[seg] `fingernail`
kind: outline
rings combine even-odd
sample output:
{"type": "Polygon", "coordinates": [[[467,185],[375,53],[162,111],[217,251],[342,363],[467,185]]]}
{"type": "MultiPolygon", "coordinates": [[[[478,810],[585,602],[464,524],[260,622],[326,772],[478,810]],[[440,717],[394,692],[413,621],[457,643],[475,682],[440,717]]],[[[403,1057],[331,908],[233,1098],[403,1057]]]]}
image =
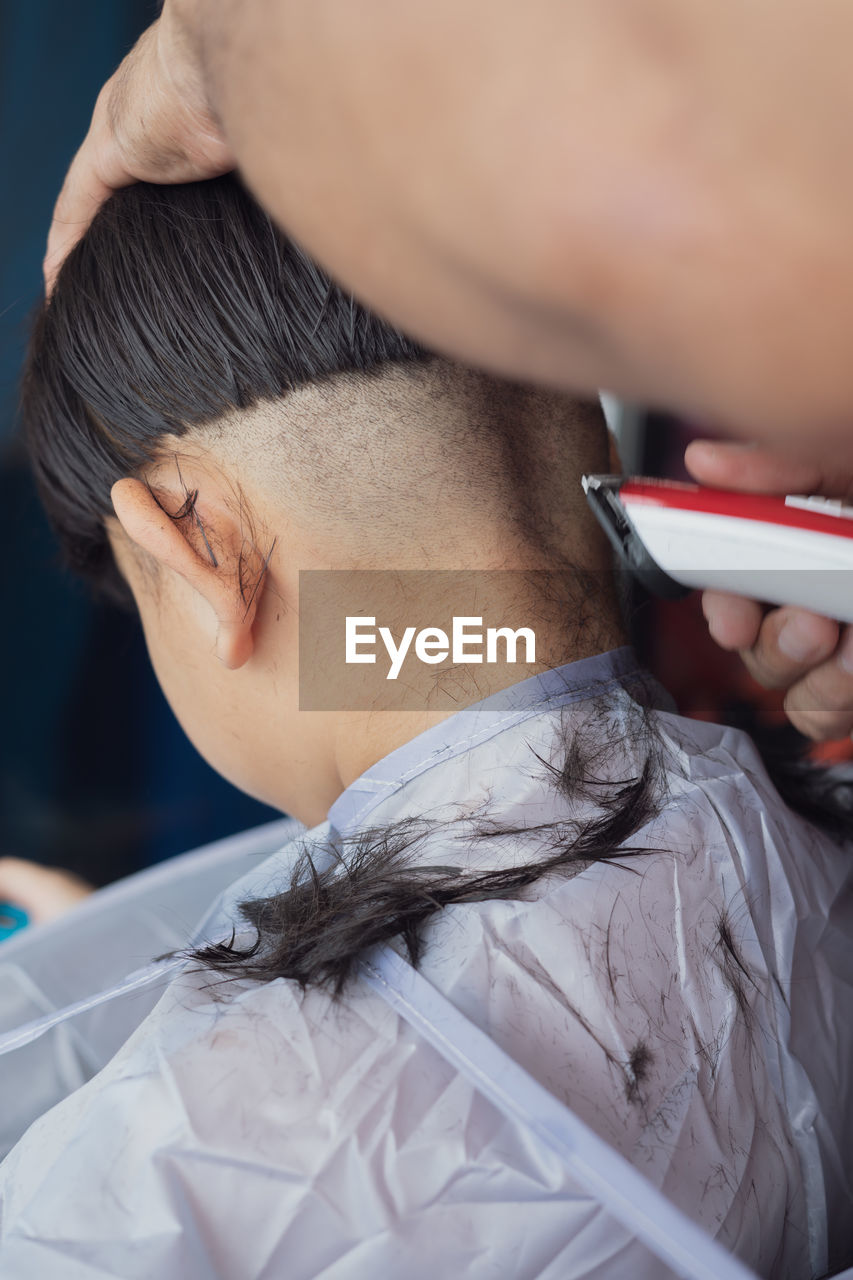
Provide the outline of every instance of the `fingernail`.
{"type": "Polygon", "coordinates": [[[718,619],[713,608],[707,609],[703,608],[703,611],[709,634],[714,642],[724,648],[726,647],[723,641],[725,639],[718,634],[718,619]]]}
{"type": "Polygon", "coordinates": [[[778,635],[777,642],[778,647],[785,657],[800,664],[815,660],[821,653],[822,646],[819,640],[815,640],[811,626],[804,620],[797,618],[792,618],[784,624],[778,635]]]}
{"type": "Polygon", "coordinates": [[[853,675],[853,629],[848,629],[844,636],[838,651],[838,664],[845,673],[853,675]]]}

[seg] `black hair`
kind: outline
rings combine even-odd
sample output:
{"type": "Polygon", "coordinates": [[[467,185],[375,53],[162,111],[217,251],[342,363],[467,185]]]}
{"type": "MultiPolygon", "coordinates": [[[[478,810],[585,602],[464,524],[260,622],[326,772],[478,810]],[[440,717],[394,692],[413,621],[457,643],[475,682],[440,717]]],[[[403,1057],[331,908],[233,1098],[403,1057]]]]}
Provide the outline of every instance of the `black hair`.
{"type": "Polygon", "coordinates": [[[110,488],[122,476],[136,474],[156,456],[161,439],[216,420],[224,414],[345,373],[369,373],[389,364],[424,360],[427,353],[344,292],[277,228],[232,174],[210,181],[174,186],[136,184],[113,194],[64,263],[51,298],[36,318],[23,380],[23,420],[30,455],[43,503],[69,566],[95,584],[124,597],[105,531],[104,518],[112,514],[110,488]]]}
{"type": "MultiPolygon", "coordinates": [[[[238,903],[240,919],[256,933],[254,941],[242,946],[235,927],[230,938],[183,952],[190,960],[229,977],[265,981],[280,977],[295,980],[304,988],[321,984],[339,996],[374,946],[399,943],[415,966],[422,957],[427,926],[435,915],[448,906],[505,898],[520,898],[545,876],[571,877],[595,863],[609,862],[628,873],[639,854],[678,853],[650,840],[652,824],[669,802],[667,770],[679,767],[662,740],[653,714],[642,702],[624,704],[624,695],[611,690],[596,697],[591,689],[585,724],[564,720],[553,761],[535,757],[554,789],[557,820],[511,827],[490,817],[487,809],[444,826],[424,817],[364,828],[339,843],[322,846],[324,870],[317,870],[317,846],[304,841],[284,891],[238,903]],[[452,864],[453,851],[508,837],[530,855],[511,868],[481,869],[452,864]],[[430,838],[441,834],[451,864],[425,865],[414,860],[430,838]],[[634,767],[620,778],[614,766],[620,759],[634,767]]],[[[847,843],[853,828],[853,771],[824,769],[807,758],[805,740],[792,729],[758,732],[758,751],[782,803],[837,841],[847,843]]],[[[732,942],[729,921],[720,918],[718,934],[725,974],[745,1018],[747,1001],[742,976],[750,977],[732,942]]]]}

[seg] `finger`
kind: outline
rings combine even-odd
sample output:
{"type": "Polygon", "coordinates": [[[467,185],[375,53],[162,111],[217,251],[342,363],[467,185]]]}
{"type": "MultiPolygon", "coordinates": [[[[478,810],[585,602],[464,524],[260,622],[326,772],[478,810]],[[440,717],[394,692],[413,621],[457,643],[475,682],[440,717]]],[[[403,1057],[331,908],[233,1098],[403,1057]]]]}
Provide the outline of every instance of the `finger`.
{"type": "Polygon", "coordinates": [[[38,868],[34,876],[32,864],[16,858],[6,857],[0,859],[0,901],[8,903],[24,912],[31,923],[41,923],[40,898],[38,880],[38,868]]]}
{"type": "Polygon", "coordinates": [[[721,648],[728,650],[748,650],[757,640],[765,610],[757,602],[738,596],[716,591],[706,590],[702,597],[702,608],[712,637],[721,648]]]}
{"type": "Polygon", "coordinates": [[[0,896],[5,900],[11,900],[26,909],[37,892],[45,870],[39,865],[20,858],[8,856],[0,858],[0,896]]]}
{"type": "Polygon", "coordinates": [[[816,666],[826,661],[833,653],[838,645],[839,629],[835,621],[792,607],[785,607],[768,612],[762,622],[757,638],[751,647],[741,650],[741,656],[751,675],[765,687],[773,689],[789,689],[816,666]]]}
{"type": "Polygon", "coordinates": [[[819,463],[744,443],[697,440],[688,445],[685,454],[685,465],[696,480],[703,484],[753,492],[786,493],[820,493],[841,497],[850,491],[853,475],[847,466],[838,469],[822,467],[819,463]]]}
{"type": "Polygon", "coordinates": [[[66,196],[56,207],[49,233],[43,267],[46,296],[50,295],[63,262],[87,229],[98,210],[113,190],[89,175],[84,188],[66,196]]]}
{"type": "Polygon", "coordinates": [[[99,132],[95,125],[74,158],[67,174],[55,206],[43,266],[46,294],[50,295],[60,268],[68,254],[83,235],[100,207],[115,190],[134,181],[120,162],[115,149],[108,141],[99,139],[99,132]]]}
{"type": "Polygon", "coordinates": [[[828,661],[814,668],[788,690],[785,700],[785,711],[792,723],[802,732],[816,741],[831,741],[845,737],[853,731],[853,634],[848,628],[836,654],[828,661]]]}
{"type": "Polygon", "coordinates": [[[74,874],[59,868],[48,868],[19,858],[5,857],[0,859],[0,899],[6,900],[23,909],[34,923],[43,923],[64,913],[93,891],[91,886],[74,874]]]}

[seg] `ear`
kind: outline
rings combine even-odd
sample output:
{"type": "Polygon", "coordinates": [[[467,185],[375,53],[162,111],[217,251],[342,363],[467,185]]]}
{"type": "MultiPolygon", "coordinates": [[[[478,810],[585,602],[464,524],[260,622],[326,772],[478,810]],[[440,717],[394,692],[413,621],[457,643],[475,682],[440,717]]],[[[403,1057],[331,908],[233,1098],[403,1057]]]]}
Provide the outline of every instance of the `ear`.
{"type": "Polygon", "coordinates": [[[266,561],[257,549],[247,543],[241,521],[213,497],[188,496],[186,489],[170,491],[159,486],[156,495],[146,484],[132,477],[117,481],[110,492],[116,516],[128,538],[162,566],[181,576],[212,608],[217,622],[216,655],[230,670],[242,667],[254,652],[254,625],[266,575],[266,561]]]}

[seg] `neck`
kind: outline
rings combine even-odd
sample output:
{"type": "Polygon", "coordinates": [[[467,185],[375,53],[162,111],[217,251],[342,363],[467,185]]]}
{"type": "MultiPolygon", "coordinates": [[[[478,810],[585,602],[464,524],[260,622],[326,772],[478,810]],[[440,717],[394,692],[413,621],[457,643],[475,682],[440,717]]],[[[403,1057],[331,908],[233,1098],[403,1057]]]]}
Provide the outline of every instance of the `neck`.
{"type": "MultiPolygon", "coordinates": [[[[401,697],[399,685],[376,706],[340,711],[330,725],[334,741],[334,768],[330,777],[337,780],[337,794],[328,796],[328,805],[355,779],[390,752],[464,708],[530,676],[564,664],[590,657],[627,643],[612,589],[610,574],[502,572],[474,575],[476,582],[453,582],[444,592],[444,610],[437,615],[445,620],[457,592],[449,587],[462,588],[467,607],[463,604],[456,616],[483,618],[484,627],[469,626],[470,632],[484,634],[488,619],[515,629],[527,623],[535,634],[535,661],[452,664],[419,672],[410,670],[401,697]]],[[[399,647],[406,628],[393,628],[392,642],[399,647]]]]}
{"type": "Polygon", "coordinates": [[[543,671],[605,652],[627,642],[615,593],[611,553],[585,505],[566,529],[555,530],[552,545],[524,543],[517,535],[518,521],[507,530],[475,526],[471,506],[455,505],[442,520],[432,511],[431,525],[438,533],[431,543],[411,536],[372,555],[354,556],[343,570],[338,547],[327,548],[321,535],[292,540],[288,561],[274,565],[271,579],[277,590],[264,593],[269,650],[260,692],[268,700],[270,675],[281,689],[286,670],[288,713],[271,721],[269,756],[272,782],[265,794],[309,825],[319,823],[343,790],[386,755],[463,708],[543,671]],[[464,618],[481,641],[454,651],[453,626],[464,618]],[[344,659],[348,619],[360,640],[344,659]],[[278,599],[294,604],[278,622],[278,599]],[[535,633],[534,654],[521,634],[527,629],[535,633]],[[487,631],[497,633],[491,655],[488,649],[487,631]],[[520,633],[512,655],[508,634],[520,633]],[[286,788],[282,785],[282,761],[287,761],[286,788]],[[441,568],[406,568],[426,562],[441,568]],[[462,567],[476,560],[477,570],[462,567]],[[466,660],[479,652],[480,662],[466,660]]]}

